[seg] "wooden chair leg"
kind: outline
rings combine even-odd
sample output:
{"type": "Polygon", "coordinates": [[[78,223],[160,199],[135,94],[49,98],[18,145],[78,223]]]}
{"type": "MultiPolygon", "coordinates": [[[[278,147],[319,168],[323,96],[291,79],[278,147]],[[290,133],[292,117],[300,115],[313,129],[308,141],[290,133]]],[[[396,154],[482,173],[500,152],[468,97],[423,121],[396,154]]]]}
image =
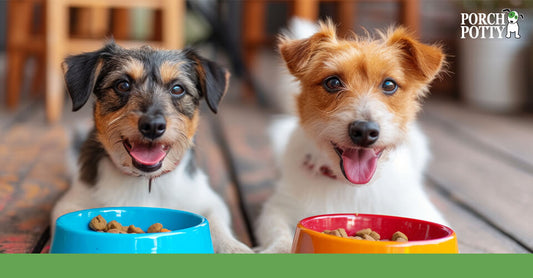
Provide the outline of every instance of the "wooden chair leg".
{"type": "Polygon", "coordinates": [[[58,121],[62,113],[64,97],[64,87],[63,76],[61,68],[61,63],[66,51],[66,42],[68,34],[68,9],[64,2],[60,0],[48,0],[48,4],[46,8],[46,30],[53,30],[53,32],[47,32],[46,37],[46,110],[46,116],[49,122],[53,123],[58,121]]]}
{"type": "Polygon", "coordinates": [[[307,19],[312,21],[316,21],[318,19],[319,11],[319,1],[317,0],[295,0],[293,6],[293,15],[302,18],[307,19]]]}
{"type": "MultiPolygon", "coordinates": [[[[254,67],[259,46],[265,41],[265,37],[266,7],[267,4],[265,0],[252,0],[248,1],[243,1],[242,30],[241,28],[242,36],[242,53],[245,66],[248,71],[251,71],[254,67]]],[[[255,100],[255,93],[250,85],[251,84],[244,83],[242,90],[242,97],[248,101],[255,100]]]]}
{"type": "Polygon", "coordinates": [[[409,30],[415,34],[415,35],[420,36],[420,4],[419,0],[402,0],[401,3],[400,14],[401,12],[401,21],[405,26],[409,28],[409,30]]]}
{"type": "Polygon", "coordinates": [[[354,28],[355,18],[357,10],[357,2],[354,0],[343,0],[338,3],[337,12],[339,19],[340,26],[339,27],[339,32],[342,37],[349,36],[354,28]]]}
{"type": "Polygon", "coordinates": [[[27,40],[31,25],[31,16],[33,6],[31,2],[25,1],[12,1],[14,0],[8,2],[7,27],[7,59],[6,82],[6,99],[7,107],[11,109],[16,108],[19,102],[21,88],[23,83],[25,62],[27,57],[25,50],[20,48],[27,40]]]}
{"type": "Polygon", "coordinates": [[[31,90],[32,96],[36,96],[41,93],[45,93],[46,83],[46,4],[46,0],[39,4],[41,6],[40,13],[41,19],[38,26],[37,30],[37,34],[34,38],[35,42],[40,44],[39,50],[34,53],[35,60],[36,64],[31,90]]]}
{"type": "Polygon", "coordinates": [[[253,68],[254,61],[258,47],[265,39],[264,35],[265,29],[265,18],[266,2],[262,0],[254,0],[250,1],[244,1],[243,6],[243,27],[242,31],[243,41],[243,55],[244,61],[248,69],[253,68]]]}
{"type": "Polygon", "coordinates": [[[23,51],[13,50],[8,50],[7,57],[6,84],[6,101],[8,109],[14,109],[18,106],[20,95],[22,85],[24,76],[23,72],[27,55],[23,51]]]}
{"type": "Polygon", "coordinates": [[[165,0],[164,9],[162,9],[162,43],[164,48],[175,49],[183,47],[183,30],[182,26],[184,25],[185,4],[185,0],[165,0]]]}
{"type": "Polygon", "coordinates": [[[43,54],[39,54],[35,55],[36,67],[34,77],[31,88],[31,93],[34,97],[38,95],[42,92],[44,92],[46,76],[46,59],[43,52],[43,54]]]}

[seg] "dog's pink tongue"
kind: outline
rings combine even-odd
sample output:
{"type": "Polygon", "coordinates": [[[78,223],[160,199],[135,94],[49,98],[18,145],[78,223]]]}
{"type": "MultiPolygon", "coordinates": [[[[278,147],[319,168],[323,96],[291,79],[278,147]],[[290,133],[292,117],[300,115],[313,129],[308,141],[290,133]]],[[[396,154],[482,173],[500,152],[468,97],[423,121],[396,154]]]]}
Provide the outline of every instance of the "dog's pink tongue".
{"type": "Polygon", "coordinates": [[[145,144],[135,144],[131,146],[130,155],[138,162],[142,164],[150,166],[150,165],[154,165],[158,163],[166,156],[166,152],[164,150],[164,146],[160,145],[153,145],[153,146],[145,144]]]}
{"type": "Polygon", "coordinates": [[[344,151],[342,155],[343,164],[344,172],[346,176],[349,181],[355,184],[364,184],[368,183],[374,174],[377,164],[377,156],[373,149],[366,149],[360,148],[362,149],[349,149],[344,151]]]}

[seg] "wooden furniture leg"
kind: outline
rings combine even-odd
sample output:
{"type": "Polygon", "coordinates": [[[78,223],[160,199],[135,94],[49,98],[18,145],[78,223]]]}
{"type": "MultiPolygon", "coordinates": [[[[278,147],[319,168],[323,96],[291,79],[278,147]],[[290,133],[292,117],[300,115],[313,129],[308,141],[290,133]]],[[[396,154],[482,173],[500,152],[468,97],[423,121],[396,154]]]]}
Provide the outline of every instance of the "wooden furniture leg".
{"type": "Polygon", "coordinates": [[[317,0],[295,0],[293,4],[293,16],[299,17],[305,19],[311,20],[312,21],[316,21],[318,17],[319,13],[319,1],[317,0]]]}
{"type": "Polygon", "coordinates": [[[182,27],[180,27],[184,25],[185,7],[185,0],[164,0],[164,9],[162,9],[162,44],[164,48],[173,49],[181,48],[184,43],[184,31],[182,27]],[[179,28],[172,28],[176,26],[179,28]]]}
{"type": "Polygon", "coordinates": [[[44,92],[45,88],[46,80],[46,59],[44,53],[44,48],[43,50],[43,54],[41,55],[35,55],[35,62],[36,60],[35,66],[36,66],[34,75],[31,87],[31,95],[36,96],[43,92],[44,92]]]}
{"type": "Polygon", "coordinates": [[[355,20],[354,21],[357,10],[357,2],[354,0],[343,0],[338,3],[337,12],[339,19],[339,35],[343,37],[348,36],[353,32],[355,20]]]}
{"type": "Polygon", "coordinates": [[[409,30],[415,34],[415,35],[420,36],[420,4],[419,0],[405,0],[400,2],[400,13],[401,15],[400,22],[410,29],[409,30]]]}
{"type": "Polygon", "coordinates": [[[64,92],[63,75],[61,69],[61,63],[66,51],[66,39],[68,36],[68,8],[66,4],[63,0],[49,0],[46,9],[46,29],[48,29],[46,43],[46,116],[49,122],[56,122],[60,118],[63,106],[64,92]]]}
{"type": "Polygon", "coordinates": [[[42,1],[40,13],[41,17],[40,24],[37,28],[37,35],[34,36],[34,41],[39,42],[39,50],[34,52],[35,62],[35,70],[31,87],[31,92],[32,96],[36,96],[40,94],[45,92],[46,85],[46,23],[46,14],[45,10],[47,5],[46,1],[42,1]]]}
{"type": "Polygon", "coordinates": [[[12,109],[16,108],[19,102],[21,88],[23,83],[23,74],[26,58],[28,57],[26,50],[19,47],[23,44],[28,41],[30,30],[31,17],[29,16],[32,12],[32,3],[28,1],[8,1],[8,11],[11,11],[7,15],[8,28],[7,33],[7,59],[6,82],[6,101],[8,109],[12,109]]]}
{"type": "Polygon", "coordinates": [[[243,6],[243,11],[245,11],[243,15],[242,35],[244,44],[243,48],[244,54],[244,60],[248,69],[249,69],[253,66],[256,55],[257,49],[265,40],[264,34],[265,30],[266,2],[262,0],[252,0],[250,1],[244,1],[243,6]]]}

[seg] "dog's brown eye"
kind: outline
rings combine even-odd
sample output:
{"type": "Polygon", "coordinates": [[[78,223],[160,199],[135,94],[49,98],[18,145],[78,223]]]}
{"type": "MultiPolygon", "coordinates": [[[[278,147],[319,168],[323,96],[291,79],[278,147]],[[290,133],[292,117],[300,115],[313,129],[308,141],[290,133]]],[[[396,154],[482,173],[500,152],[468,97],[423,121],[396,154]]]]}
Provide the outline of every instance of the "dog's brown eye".
{"type": "Polygon", "coordinates": [[[323,82],[323,86],[325,90],[331,93],[335,93],[338,92],[343,89],[343,84],[339,78],[335,76],[333,76],[326,78],[323,82]]]}
{"type": "Polygon", "coordinates": [[[130,91],[131,87],[130,83],[127,81],[120,81],[115,85],[115,89],[119,92],[125,93],[130,91]]]}
{"type": "Polygon", "coordinates": [[[392,79],[388,78],[384,80],[381,87],[382,87],[383,92],[388,95],[392,95],[393,94],[397,91],[398,87],[397,83],[392,79]]]}
{"type": "Polygon", "coordinates": [[[175,96],[181,96],[185,94],[185,90],[182,86],[178,85],[174,85],[171,89],[171,94],[175,96]]]}

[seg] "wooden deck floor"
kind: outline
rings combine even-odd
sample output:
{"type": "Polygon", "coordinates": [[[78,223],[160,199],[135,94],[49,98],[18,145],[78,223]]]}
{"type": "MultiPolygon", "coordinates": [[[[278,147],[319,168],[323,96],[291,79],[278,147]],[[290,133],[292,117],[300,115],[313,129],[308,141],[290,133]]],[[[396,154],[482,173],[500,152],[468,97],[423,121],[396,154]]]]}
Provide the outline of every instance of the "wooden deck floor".
{"type": "MultiPolygon", "coordinates": [[[[498,116],[474,111],[451,102],[431,100],[426,103],[420,119],[423,128],[430,138],[433,157],[427,175],[427,188],[433,200],[457,232],[460,251],[466,253],[513,253],[532,252],[533,248],[533,146],[533,116],[498,116]]],[[[89,122],[89,109],[78,113],[67,112],[61,124],[49,125],[45,123],[42,103],[34,101],[25,104],[14,114],[0,109],[0,253],[14,253],[47,252],[48,231],[48,214],[54,202],[69,185],[68,166],[65,160],[65,152],[68,147],[71,127],[89,122]]],[[[256,106],[230,101],[223,104],[217,117],[204,112],[197,139],[199,162],[208,174],[215,190],[225,198],[231,209],[234,229],[240,239],[251,246],[255,243],[251,224],[259,212],[262,202],[270,195],[276,171],[268,139],[265,132],[271,115],[256,106]]]]}
{"type": "MultiPolygon", "coordinates": [[[[427,172],[427,189],[434,202],[444,214],[458,235],[460,253],[533,253],[533,158],[533,115],[508,116],[483,113],[450,101],[428,99],[419,120],[430,141],[433,157],[427,172]]],[[[69,186],[69,165],[65,156],[73,127],[90,124],[91,105],[74,114],[66,106],[61,123],[54,125],[46,124],[42,100],[25,99],[14,113],[5,111],[3,92],[0,88],[0,253],[14,253],[47,252],[49,213],[55,201],[69,186]]],[[[270,195],[277,173],[266,130],[272,115],[267,111],[251,104],[240,102],[238,91],[224,100],[216,117],[204,111],[196,138],[198,162],[209,175],[212,186],[227,201],[233,216],[233,227],[236,234],[243,242],[254,246],[253,223],[265,199],[270,195]]],[[[5,68],[0,66],[0,84],[3,84],[5,68]]]]}

